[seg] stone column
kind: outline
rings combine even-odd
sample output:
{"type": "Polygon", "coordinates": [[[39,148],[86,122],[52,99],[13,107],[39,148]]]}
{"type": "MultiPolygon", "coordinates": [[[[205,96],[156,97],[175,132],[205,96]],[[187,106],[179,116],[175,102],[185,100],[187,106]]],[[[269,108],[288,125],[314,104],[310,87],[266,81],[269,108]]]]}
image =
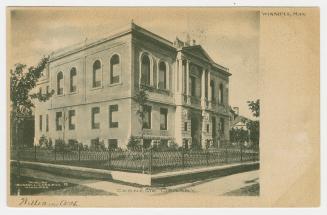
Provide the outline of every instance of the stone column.
{"type": "Polygon", "coordinates": [[[208,93],[208,100],[209,108],[211,108],[211,103],[212,97],[211,92],[211,88],[210,84],[211,80],[210,77],[211,79],[210,72],[211,74],[210,69],[208,69],[208,81],[207,85],[208,93]]]}
{"type": "Polygon", "coordinates": [[[186,65],[186,90],[187,104],[190,104],[190,100],[189,89],[189,60],[187,60],[186,65]]]}
{"type": "Polygon", "coordinates": [[[202,69],[201,84],[201,105],[202,109],[205,109],[205,74],[206,72],[204,68],[202,69]]]}
{"type": "Polygon", "coordinates": [[[182,93],[183,89],[183,81],[182,77],[183,69],[183,63],[182,59],[177,60],[179,61],[178,76],[178,82],[179,88],[178,92],[181,93],[182,93]]]}
{"type": "Polygon", "coordinates": [[[158,89],[159,89],[159,60],[156,60],[156,69],[157,67],[156,74],[156,86],[153,86],[158,89]]]}
{"type": "Polygon", "coordinates": [[[166,63],[166,89],[169,90],[170,90],[170,68],[168,63],[166,63]]]}
{"type": "Polygon", "coordinates": [[[176,105],[182,105],[183,103],[183,98],[182,94],[183,88],[182,90],[183,85],[182,74],[182,60],[180,55],[177,59],[176,64],[176,78],[175,83],[176,88],[175,92],[176,92],[174,96],[175,97],[175,101],[176,105]]]}

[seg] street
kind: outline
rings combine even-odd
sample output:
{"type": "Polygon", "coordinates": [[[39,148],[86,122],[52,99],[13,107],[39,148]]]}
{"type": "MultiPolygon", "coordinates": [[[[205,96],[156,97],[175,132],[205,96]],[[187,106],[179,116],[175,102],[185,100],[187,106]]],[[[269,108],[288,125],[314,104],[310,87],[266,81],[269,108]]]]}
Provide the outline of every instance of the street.
{"type": "Polygon", "coordinates": [[[260,188],[259,183],[259,170],[240,173],[222,177],[171,186],[165,187],[153,187],[132,185],[114,181],[109,181],[89,179],[82,179],[60,176],[41,171],[24,168],[21,172],[20,181],[25,180],[25,186],[28,185],[24,192],[19,193],[22,195],[120,195],[138,195],[143,196],[154,195],[170,195],[173,193],[181,192],[185,195],[195,195],[200,193],[202,194],[209,195],[248,196],[258,196],[260,188]],[[30,189],[32,184],[35,189],[30,189]]]}

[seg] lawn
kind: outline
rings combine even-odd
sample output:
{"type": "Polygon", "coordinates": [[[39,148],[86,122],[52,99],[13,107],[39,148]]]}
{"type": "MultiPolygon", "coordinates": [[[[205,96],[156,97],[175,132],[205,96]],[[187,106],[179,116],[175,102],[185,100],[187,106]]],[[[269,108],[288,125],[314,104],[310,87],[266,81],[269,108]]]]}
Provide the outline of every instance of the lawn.
{"type": "Polygon", "coordinates": [[[10,179],[10,194],[13,195],[72,195],[82,196],[99,195],[116,195],[116,194],[108,192],[101,190],[95,189],[82,185],[66,182],[56,182],[49,180],[41,179],[28,176],[23,176],[25,175],[18,176],[16,168],[12,168],[10,179]]]}

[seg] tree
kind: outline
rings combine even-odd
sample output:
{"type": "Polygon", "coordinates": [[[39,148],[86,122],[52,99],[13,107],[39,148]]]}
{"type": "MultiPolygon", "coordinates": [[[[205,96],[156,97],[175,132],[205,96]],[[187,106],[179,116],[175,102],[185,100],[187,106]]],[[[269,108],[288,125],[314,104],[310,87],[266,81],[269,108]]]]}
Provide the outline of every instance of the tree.
{"type": "Polygon", "coordinates": [[[138,105],[137,115],[138,115],[140,123],[141,123],[141,142],[142,148],[143,150],[143,145],[144,127],[144,120],[146,112],[146,105],[148,98],[148,94],[146,89],[142,87],[141,86],[135,96],[135,100],[138,105]]]}
{"type": "Polygon", "coordinates": [[[250,132],[250,136],[249,137],[251,142],[257,145],[259,144],[259,142],[260,130],[259,132],[260,126],[259,120],[260,112],[260,100],[258,99],[255,101],[249,101],[247,102],[250,110],[251,110],[253,115],[256,119],[257,120],[252,120],[248,121],[246,125],[250,132]]]}
{"type": "MultiPolygon", "coordinates": [[[[18,177],[18,184],[20,181],[20,138],[19,127],[21,122],[27,117],[32,115],[32,108],[34,105],[31,99],[37,98],[38,100],[43,102],[47,100],[54,94],[54,90],[45,94],[39,93],[30,94],[32,89],[36,87],[37,82],[41,76],[48,63],[49,57],[43,57],[40,61],[36,67],[29,67],[27,70],[25,64],[15,64],[14,69],[10,71],[10,99],[12,108],[11,111],[11,120],[12,125],[11,130],[11,144],[16,143],[18,147],[17,154],[18,167],[17,171],[18,177]],[[13,127],[16,129],[13,132],[13,127]]],[[[18,187],[18,193],[20,192],[18,187]]]]}
{"type": "Polygon", "coordinates": [[[36,87],[37,82],[41,76],[48,63],[49,57],[43,57],[40,61],[36,67],[32,66],[27,69],[25,64],[15,64],[14,69],[10,71],[10,99],[12,108],[11,112],[13,121],[13,124],[15,128],[15,132],[14,136],[20,135],[18,133],[19,124],[24,120],[24,118],[32,115],[32,109],[34,106],[32,99],[37,99],[42,102],[46,101],[54,94],[54,90],[47,92],[43,95],[41,92],[35,93],[31,93],[31,90],[36,87]]]}
{"type": "Polygon", "coordinates": [[[244,144],[244,143],[248,141],[249,138],[248,131],[243,129],[244,128],[232,128],[230,131],[230,140],[234,143],[244,144]]]}
{"type": "Polygon", "coordinates": [[[10,71],[10,101],[11,99],[13,113],[19,115],[30,115],[34,106],[33,102],[30,100],[36,98],[40,101],[47,101],[54,93],[54,89],[50,92],[43,94],[41,92],[32,94],[29,92],[34,88],[35,88],[38,80],[42,75],[42,73],[46,67],[49,59],[48,57],[43,57],[40,61],[36,67],[29,67],[26,72],[26,65],[21,63],[16,64],[14,69],[10,71]]]}
{"type": "Polygon", "coordinates": [[[147,90],[143,87],[140,85],[139,89],[135,96],[135,100],[138,105],[137,115],[138,115],[140,123],[141,123],[141,139],[142,157],[142,171],[144,174],[145,169],[144,162],[145,155],[144,154],[144,120],[146,112],[146,105],[148,98],[147,90]]]}
{"type": "Polygon", "coordinates": [[[250,111],[251,110],[254,117],[259,117],[260,115],[260,100],[258,99],[255,101],[247,101],[250,111]]]}

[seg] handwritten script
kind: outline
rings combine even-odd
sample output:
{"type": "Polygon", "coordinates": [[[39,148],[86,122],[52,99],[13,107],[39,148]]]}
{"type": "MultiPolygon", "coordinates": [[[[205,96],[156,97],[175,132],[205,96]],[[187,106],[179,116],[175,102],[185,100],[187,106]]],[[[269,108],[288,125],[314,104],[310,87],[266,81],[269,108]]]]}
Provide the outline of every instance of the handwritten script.
{"type": "Polygon", "coordinates": [[[50,201],[41,199],[37,199],[33,198],[33,199],[27,197],[23,197],[19,200],[19,204],[17,205],[24,207],[78,207],[78,202],[73,200],[69,201],[70,200],[54,200],[50,201]]]}

